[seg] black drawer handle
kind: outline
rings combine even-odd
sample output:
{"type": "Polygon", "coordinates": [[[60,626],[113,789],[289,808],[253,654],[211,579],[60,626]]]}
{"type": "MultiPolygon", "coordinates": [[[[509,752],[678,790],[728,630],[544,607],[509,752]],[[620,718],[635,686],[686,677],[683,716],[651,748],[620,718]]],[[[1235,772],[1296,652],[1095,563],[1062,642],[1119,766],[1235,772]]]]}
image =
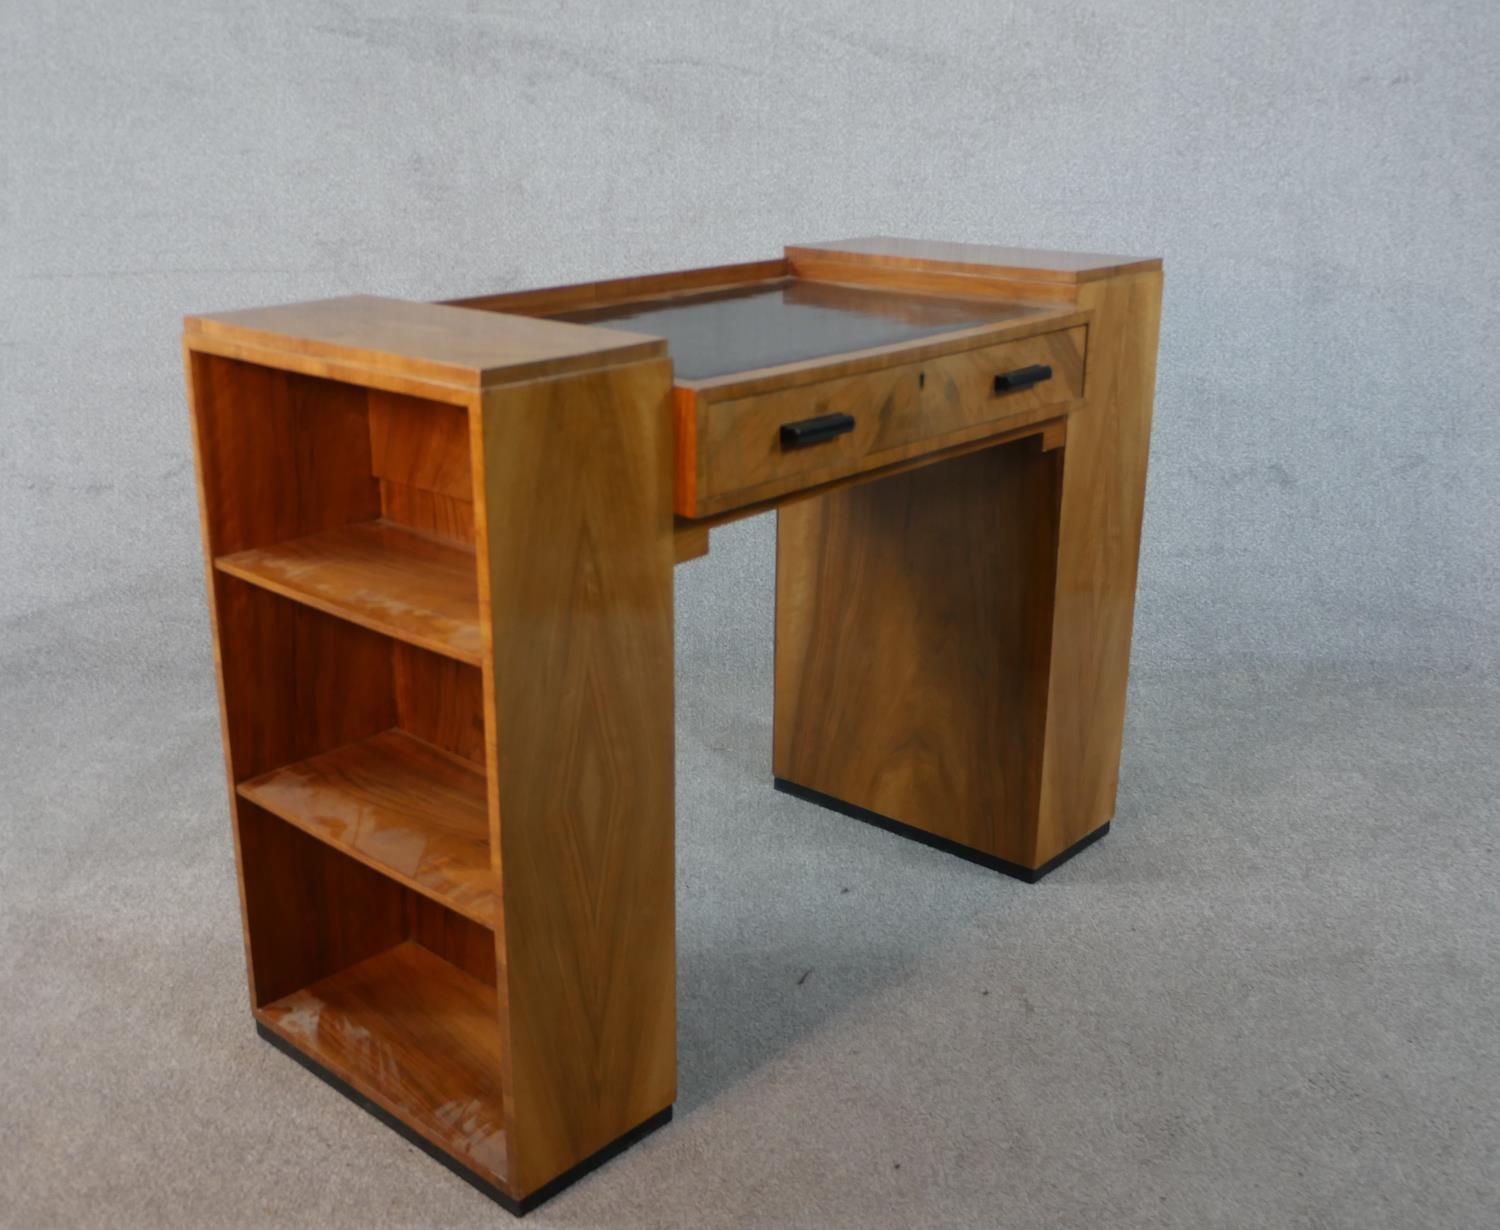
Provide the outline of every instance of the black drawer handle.
{"type": "Polygon", "coordinates": [[[801,447],[829,440],[853,430],[856,420],[848,414],[835,413],[823,415],[793,423],[783,424],[780,428],[780,441],[784,449],[801,447]]]}
{"type": "Polygon", "coordinates": [[[1048,365],[1032,365],[996,375],[994,379],[994,392],[1000,394],[1026,388],[1050,379],[1053,375],[1052,368],[1048,365]]]}

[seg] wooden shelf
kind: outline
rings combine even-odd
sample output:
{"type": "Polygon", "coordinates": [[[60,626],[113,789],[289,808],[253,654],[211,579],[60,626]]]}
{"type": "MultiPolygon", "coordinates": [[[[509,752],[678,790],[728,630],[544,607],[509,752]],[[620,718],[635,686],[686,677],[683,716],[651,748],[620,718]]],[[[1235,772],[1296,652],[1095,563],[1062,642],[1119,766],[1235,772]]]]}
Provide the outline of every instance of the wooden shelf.
{"type": "Polygon", "coordinates": [[[239,795],[384,874],[493,930],[499,907],[490,857],[486,785],[483,773],[468,762],[395,729],[270,772],[238,785],[239,795]]]}
{"type": "Polygon", "coordinates": [[[508,1175],[500,1078],[502,1046],[495,990],[409,940],[263,1007],[256,1014],[267,1028],[489,1181],[503,1188],[508,1175]]]}
{"type": "Polygon", "coordinates": [[[219,557],[214,561],[218,570],[307,605],[400,640],[473,665],[480,665],[483,651],[479,626],[475,556],[472,548],[417,533],[389,521],[377,520],[350,524],[292,540],[219,557]]]}

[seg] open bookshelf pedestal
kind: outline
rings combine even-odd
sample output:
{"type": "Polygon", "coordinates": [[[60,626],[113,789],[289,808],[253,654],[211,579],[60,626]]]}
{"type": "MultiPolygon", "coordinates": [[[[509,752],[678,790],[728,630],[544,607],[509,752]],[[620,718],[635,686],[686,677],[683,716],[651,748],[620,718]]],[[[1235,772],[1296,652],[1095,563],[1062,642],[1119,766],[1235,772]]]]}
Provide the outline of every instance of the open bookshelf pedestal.
{"type": "Polygon", "coordinates": [[[487,1182],[503,1188],[507,1174],[502,1090],[499,1082],[501,1040],[495,990],[413,942],[407,941],[268,1004],[256,1012],[259,1023],[435,1145],[445,1149],[487,1182]]]}
{"type": "Polygon", "coordinates": [[[348,307],[285,309],[230,328],[221,318],[188,322],[187,359],[252,1005],[260,1033],[516,1213],[526,1210],[668,1117],[675,1092],[672,854],[671,501],[669,370],[659,341],[571,325],[524,321],[520,345],[503,317],[432,305],[405,305],[394,328],[348,307]],[[310,362],[308,337],[344,330],[336,355],[310,362]]]}

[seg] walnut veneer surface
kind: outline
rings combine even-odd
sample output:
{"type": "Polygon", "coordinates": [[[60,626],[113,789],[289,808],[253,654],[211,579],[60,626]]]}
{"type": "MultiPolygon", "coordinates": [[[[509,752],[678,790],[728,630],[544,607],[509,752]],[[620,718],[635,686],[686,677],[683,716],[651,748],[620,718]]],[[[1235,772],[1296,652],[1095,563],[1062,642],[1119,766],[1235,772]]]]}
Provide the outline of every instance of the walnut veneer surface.
{"type": "Polygon", "coordinates": [[[1160,261],[869,238],[788,248],[780,259],[426,304],[362,296],[188,318],[184,342],[251,1009],[267,1036],[379,1112],[514,1212],[523,1211],[668,1118],[676,1093],[673,567],[710,551],[714,526],[763,511],[778,512],[774,758],[767,778],[1011,874],[1033,879],[1101,835],[1114,815],[1150,427],[1161,286],[1160,261]]]}

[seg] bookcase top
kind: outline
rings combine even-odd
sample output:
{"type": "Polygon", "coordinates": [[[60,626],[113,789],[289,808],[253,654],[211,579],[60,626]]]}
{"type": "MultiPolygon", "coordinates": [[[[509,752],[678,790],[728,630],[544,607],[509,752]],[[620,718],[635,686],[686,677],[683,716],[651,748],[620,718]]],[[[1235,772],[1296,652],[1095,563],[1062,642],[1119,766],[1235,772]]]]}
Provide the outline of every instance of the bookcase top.
{"type": "Polygon", "coordinates": [[[666,343],[660,338],[539,318],[522,317],[437,304],[357,294],[296,304],[186,317],[184,324],[190,345],[194,336],[246,349],[258,356],[275,353],[363,368],[413,380],[473,389],[665,355],[666,343]]]}

